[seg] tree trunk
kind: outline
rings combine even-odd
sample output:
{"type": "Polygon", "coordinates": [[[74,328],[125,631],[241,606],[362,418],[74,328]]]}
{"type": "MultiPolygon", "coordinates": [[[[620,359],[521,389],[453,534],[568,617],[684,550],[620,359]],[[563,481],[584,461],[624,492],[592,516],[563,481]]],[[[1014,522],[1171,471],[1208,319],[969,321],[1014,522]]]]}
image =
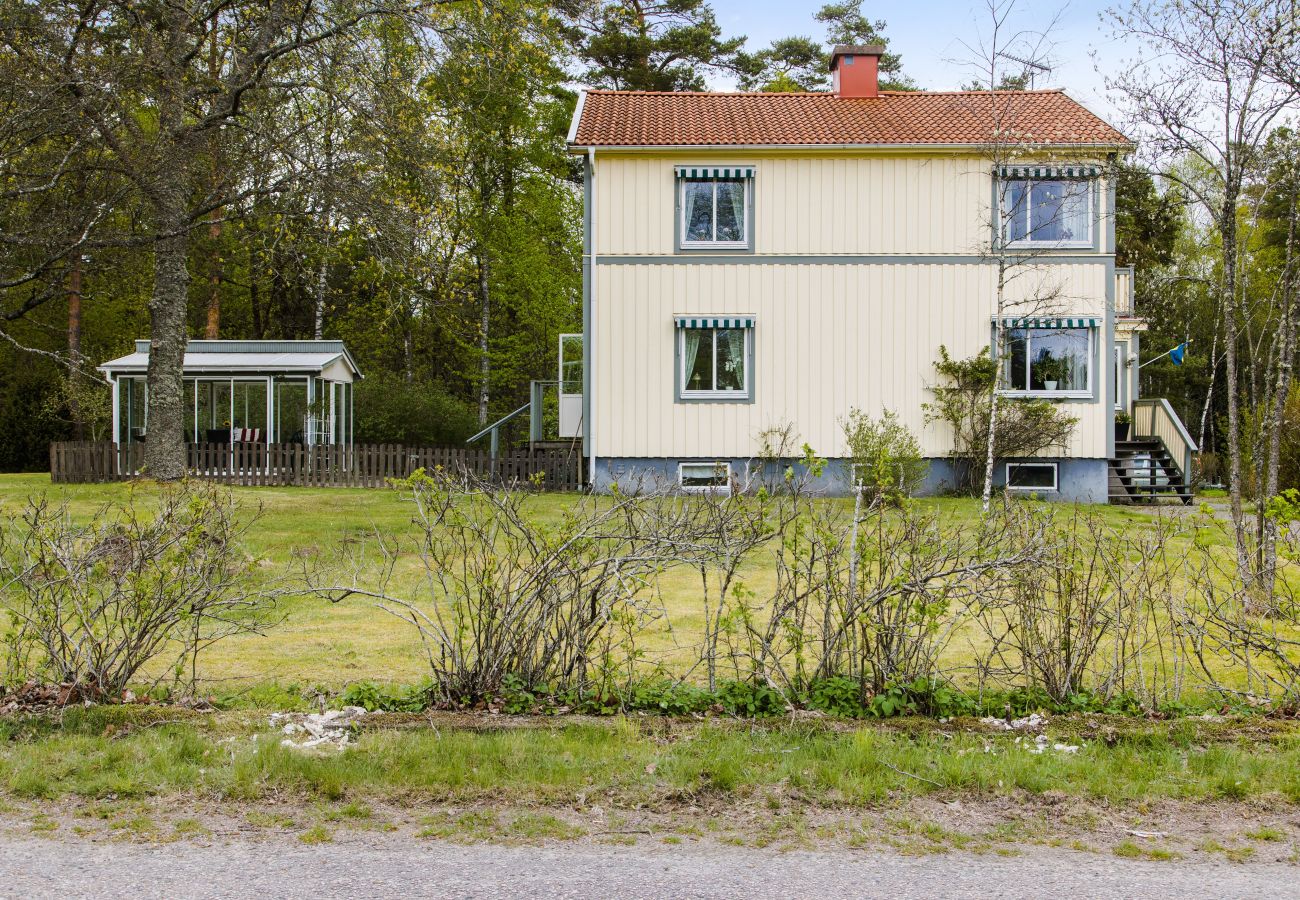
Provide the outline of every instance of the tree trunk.
{"type": "Polygon", "coordinates": [[[68,319],[67,332],[68,352],[71,365],[67,398],[74,440],[80,441],[85,439],[85,426],[79,402],[79,393],[81,378],[82,354],[81,349],[82,327],[82,258],[79,251],[72,262],[67,281],[68,319]]]}
{"type": "Polygon", "coordinates": [[[315,294],[313,335],[316,340],[323,339],[323,328],[328,282],[328,267],[326,255],[322,255],[318,265],[315,294]]]}
{"type": "Polygon", "coordinates": [[[1290,199],[1288,213],[1288,229],[1282,280],[1280,288],[1282,307],[1277,339],[1277,371],[1264,431],[1267,440],[1266,469],[1256,505],[1257,551],[1258,575],[1260,580],[1261,600],[1268,612],[1274,612],[1274,596],[1277,565],[1278,523],[1267,514],[1267,502],[1278,493],[1279,485],[1282,432],[1286,407],[1293,380],[1293,363],[1296,351],[1295,282],[1295,253],[1297,234],[1297,199],[1293,193],[1290,199]]]}
{"type": "Polygon", "coordinates": [[[146,473],[157,480],[168,481],[183,478],[186,470],[186,449],[184,427],[183,361],[187,339],[186,328],[189,276],[187,266],[188,244],[183,190],[178,182],[161,190],[159,215],[159,238],[155,244],[155,266],[153,291],[149,303],[151,344],[147,376],[147,438],[145,444],[146,473]]]}
{"type": "Polygon", "coordinates": [[[1255,584],[1249,535],[1243,507],[1241,444],[1240,387],[1238,363],[1237,274],[1238,257],[1236,216],[1238,193],[1230,182],[1226,190],[1221,209],[1219,223],[1223,254],[1223,273],[1221,289],[1223,302],[1226,378],[1225,389],[1228,417],[1228,480],[1230,507],[1237,555],[1238,575],[1247,593],[1253,591],[1255,584]]]}
{"type": "Polygon", "coordinates": [[[1207,427],[1211,410],[1217,372],[1217,350],[1219,337],[1217,324],[1216,323],[1210,356],[1210,373],[1206,396],[1201,415],[1197,445],[1203,453],[1206,447],[1207,437],[1207,427]]]}
{"type": "Polygon", "coordinates": [[[249,276],[249,299],[254,339],[265,339],[265,328],[261,294],[259,284],[259,272],[256,266],[257,260],[251,247],[248,252],[249,262],[248,268],[249,276]]]}
{"type": "Polygon", "coordinates": [[[212,245],[209,263],[209,279],[205,338],[209,340],[217,340],[220,336],[222,264],[219,242],[223,228],[218,220],[209,224],[209,239],[212,245]]]}
{"type": "Polygon", "coordinates": [[[487,425],[490,395],[490,358],[489,353],[490,311],[489,264],[485,254],[480,254],[478,262],[478,288],[481,307],[480,336],[480,375],[478,417],[480,426],[487,425]]]}
{"type": "Polygon", "coordinates": [[[1001,378],[1000,362],[1005,352],[1005,329],[1003,317],[1005,303],[1006,281],[1006,265],[1004,259],[999,258],[996,292],[995,361],[999,366],[994,375],[990,398],[988,430],[982,494],[982,510],[986,513],[990,510],[995,462],[996,438],[998,417],[999,393],[1001,378]]]}

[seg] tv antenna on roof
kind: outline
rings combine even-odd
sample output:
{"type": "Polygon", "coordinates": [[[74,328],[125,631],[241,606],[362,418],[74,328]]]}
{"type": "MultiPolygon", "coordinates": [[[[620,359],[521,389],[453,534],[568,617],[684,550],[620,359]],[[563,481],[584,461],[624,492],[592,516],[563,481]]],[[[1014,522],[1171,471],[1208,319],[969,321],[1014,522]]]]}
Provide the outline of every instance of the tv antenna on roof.
{"type": "Polygon", "coordinates": [[[1039,72],[1046,74],[1051,74],[1052,67],[1039,62],[1005,53],[997,54],[1005,59],[1022,64],[1025,68],[1024,76],[1027,80],[1029,90],[1035,89],[1035,80],[1039,72]]]}

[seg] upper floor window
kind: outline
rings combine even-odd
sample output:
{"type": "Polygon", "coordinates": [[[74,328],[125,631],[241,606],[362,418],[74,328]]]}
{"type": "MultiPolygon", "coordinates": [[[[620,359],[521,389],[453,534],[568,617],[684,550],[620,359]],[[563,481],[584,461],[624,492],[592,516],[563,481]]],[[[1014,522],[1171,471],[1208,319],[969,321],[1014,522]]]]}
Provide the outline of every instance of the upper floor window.
{"type": "Polygon", "coordinates": [[[1002,210],[1003,236],[1009,245],[1057,247],[1091,247],[1093,243],[1093,182],[1088,176],[1096,173],[1094,167],[1005,167],[1001,174],[999,197],[1002,210]]]}
{"type": "Polygon", "coordinates": [[[1021,394],[1091,398],[1093,387],[1094,336],[1096,329],[1096,320],[1088,318],[1030,319],[1007,320],[1004,379],[1008,391],[1021,394]]]}
{"type": "Polygon", "coordinates": [[[752,167],[679,167],[677,171],[680,209],[679,242],[682,249],[703,248],[745,249],[749,248],[752,167]]]}

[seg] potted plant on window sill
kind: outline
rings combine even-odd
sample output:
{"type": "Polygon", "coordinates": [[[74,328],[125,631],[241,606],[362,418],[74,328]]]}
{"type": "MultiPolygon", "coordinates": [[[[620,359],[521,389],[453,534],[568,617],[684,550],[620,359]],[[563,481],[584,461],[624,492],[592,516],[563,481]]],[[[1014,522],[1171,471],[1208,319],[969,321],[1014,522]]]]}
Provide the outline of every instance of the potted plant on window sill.
{"type": "Polygon", "coordinates": [[[1128,441],[1130,430],[1132,420],[1130,414],[1124,411],[1116,411],[1114,421],[1114,437],[1117,442],[1128,441]]]}
{"type": "Polygon", "coordinates": [[[1065,360],[1049,356],[1034,363],[1034,374],[1037,380],[1043,384],[1043,389],[1050,392],[1058,390],[1059,385],[1067,379],[1069,371],[1065,360]]]}

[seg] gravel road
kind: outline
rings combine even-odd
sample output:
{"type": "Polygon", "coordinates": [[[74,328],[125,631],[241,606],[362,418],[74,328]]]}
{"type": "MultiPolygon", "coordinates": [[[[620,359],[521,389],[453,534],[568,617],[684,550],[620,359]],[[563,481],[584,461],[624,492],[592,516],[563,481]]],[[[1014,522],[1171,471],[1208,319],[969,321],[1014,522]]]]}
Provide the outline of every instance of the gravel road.
{"type": "Polygon", "coordinates": [[[277,840],[180,843],[152,846],[35,838],[0,838],[0,896],[7,898],[213,898],[270,896],[281,898],[396,897],[515,898],[700,898],[887,897],[896,900],[945,897],[1052,897],[1093,898],[1300,897],[1297,868],[1283,864],[1236,865],[1199,860],[1136,863],[1104,855],[1029,848],[1016,857],[959,853],[914,857],[862,852],[777,852],[693,844],[658,847],[608,847],[587,844],[540,847],[463,846],[374,835],[357,835],[329,844],[310,846],[277,840]]]}

